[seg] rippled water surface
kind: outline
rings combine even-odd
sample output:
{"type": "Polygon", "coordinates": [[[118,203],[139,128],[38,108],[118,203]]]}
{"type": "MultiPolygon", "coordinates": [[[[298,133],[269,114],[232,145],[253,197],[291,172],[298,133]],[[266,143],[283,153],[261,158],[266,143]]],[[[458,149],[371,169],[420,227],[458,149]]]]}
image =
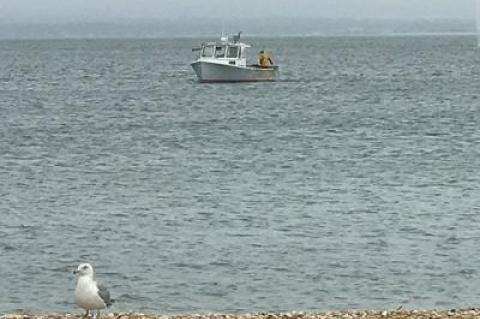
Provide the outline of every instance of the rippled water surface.
{"type": "Polygon", "coordinates": [[[281,82],[257,84],[199,84],[188,64],[193,58],[190,48],[207,39],[15,41],[0,41],[0,310],[79,311],[73,302],[74,279],[72,271],[80,262],[89,261],[96,267],[98,278],[109,287],[115,300],[114,311],[197,312],[216,311],[313,310],[413,307],[444,308],[478,304],[480,293],[480,52],[473,37],[383,37],[374,38],[309,38],[249,39],[255,45],[270,49],[282,70],[281,82]]]}

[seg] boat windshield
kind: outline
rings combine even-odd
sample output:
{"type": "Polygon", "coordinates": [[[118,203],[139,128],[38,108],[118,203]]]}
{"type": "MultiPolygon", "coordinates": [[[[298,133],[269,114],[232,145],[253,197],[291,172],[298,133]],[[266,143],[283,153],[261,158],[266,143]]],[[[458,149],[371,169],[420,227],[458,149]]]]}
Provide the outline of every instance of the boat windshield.
{"type": "Polygon", "coordinates": [[[215,58],[223,58],[225,55],[225,46],[216,46],[215,49],[215,58]]]}
{"type": "Polygon", "coordinates": [[[202,52],[201,56],[204,57],[212,57],[213,53],[213,51],[214,47],[212,46],[204,46],[202,52]]]}
{"type": "Polygon", "coordinates": [[[227,58],[237,58],[238,56],[239,51],[239,47],[237,46],[229,46],[227,50],[227,58]]]}

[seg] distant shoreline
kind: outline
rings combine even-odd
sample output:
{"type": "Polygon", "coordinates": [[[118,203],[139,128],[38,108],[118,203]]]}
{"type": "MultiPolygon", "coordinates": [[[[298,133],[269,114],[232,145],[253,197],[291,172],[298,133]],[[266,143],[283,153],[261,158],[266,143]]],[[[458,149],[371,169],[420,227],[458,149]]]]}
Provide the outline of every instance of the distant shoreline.
{"type": "MultiPolygon", "coordinates": [[[[250,35],[244,38],[259,39],[271,39],[294,38],[384,38],[407,37],[480,37],[480,34],[473,32],[421,32],[417,33],[398,33],[348,34],[295,34],[273,35],[269,36],[263,35],[250,35]]],[[[119,36],[109,37],[84,37],[80,36],[76,37],[4,37],[0,37],[0,41],[64,41],[101,40],[164,40],[187,39],[215,39],[219,37],[218,33],[208,35],[187,35],[165,36],[139,37],[123,37],[119,36]]]]}
{"type": "Polygon", "coordinates": [[[207,23],[202,18],[192,19],[185,24],[179,24],[171,20],[141,21],[78,22],[62,23],[16,23],[0,22],[0,39],[73,39],[136,38],[163,38],[208,37],[217,36],[223,31],[230,33],[243,32],[243,37],[324,36],[365,36],[428,35],[432,34],[441,35],[471,35],[480,32],[479,27],[475,20],[453,19],[401,19],[397,20],[375,19],[331,19],[323,18],[297,19],[281,18],[277,17],[264,20],[240,19],[231,21],[228,25],[223,26],[220,24],[211,22],[207,23]]]}

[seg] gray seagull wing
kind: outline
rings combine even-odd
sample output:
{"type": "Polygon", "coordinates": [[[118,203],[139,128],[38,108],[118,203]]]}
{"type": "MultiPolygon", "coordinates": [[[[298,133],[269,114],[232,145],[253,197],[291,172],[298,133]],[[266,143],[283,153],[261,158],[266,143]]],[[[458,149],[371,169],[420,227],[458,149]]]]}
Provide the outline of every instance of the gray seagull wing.
{"type": "Polygon", "coordinates": [[[98,292],[97,292],[100,297],[105,303],[107,307],[111,306],[114,301],[114,300],[110,298],[110,294],[106,287],[102,284],[101,283],[97,283],[98,292]]]}

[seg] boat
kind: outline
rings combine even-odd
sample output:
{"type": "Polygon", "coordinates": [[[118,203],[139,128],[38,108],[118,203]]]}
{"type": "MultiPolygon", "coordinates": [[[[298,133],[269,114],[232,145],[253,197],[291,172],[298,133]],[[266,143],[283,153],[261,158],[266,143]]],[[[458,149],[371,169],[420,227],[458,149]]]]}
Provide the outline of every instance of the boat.
{"type": "Polygon", "coordinates": [[[230,36],[222,36],[219,41],[202,43],[201,47],[193,48],[192,51],[199,51],[199,57],[191,65],[195,72],[200,82],[248,82],[271,81],[277,81],[279,74],[279,69],[278,65],[261,66],[257,64],[253,64],[247,65],[247,50],[251,45],[241,42],[240,37],[241,31],[238,35],[230,36]]]}

